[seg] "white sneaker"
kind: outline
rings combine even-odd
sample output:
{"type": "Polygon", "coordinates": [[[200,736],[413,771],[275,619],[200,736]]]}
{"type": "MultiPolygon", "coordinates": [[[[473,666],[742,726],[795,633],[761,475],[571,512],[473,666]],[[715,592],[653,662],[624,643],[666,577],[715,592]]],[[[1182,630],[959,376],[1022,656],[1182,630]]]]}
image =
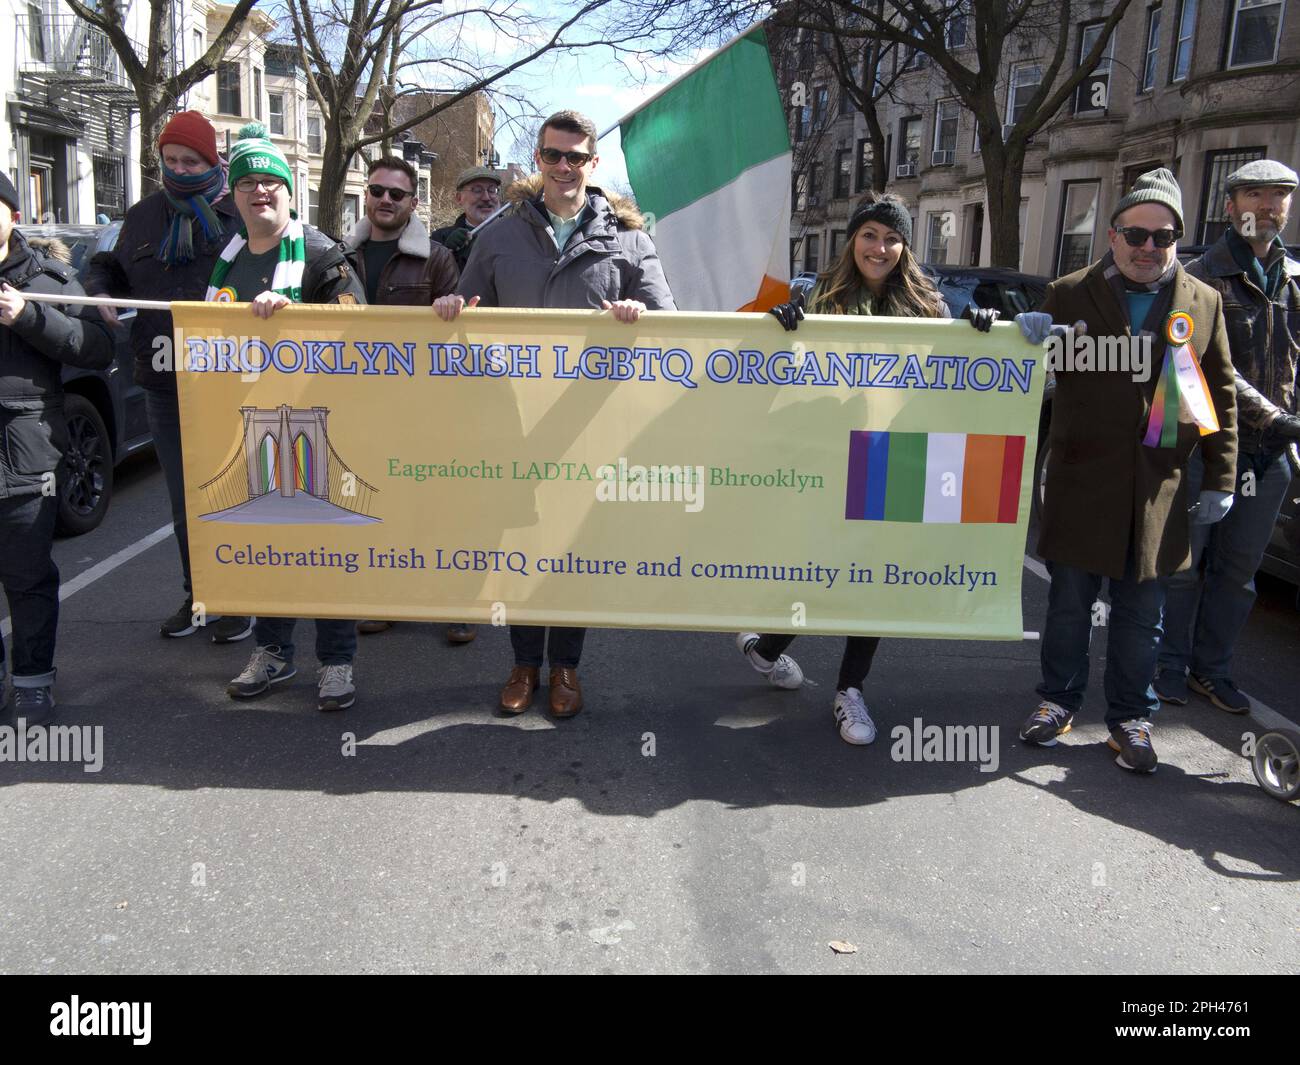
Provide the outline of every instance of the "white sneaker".
{"type": "Polygon", "coordinates": [[[762,658],[753,649],[759,638],[757,633],[739,633],[736,639],[737,647],[756,671],[765,676],[773,686],[784,689],[797,689],[804,683],[804,676],[798,664],[789,655],[781,654],[774,664],[762,658]]]}
{"type": "Polygon", "coordinates": [[[352,677],[352,666],[347,664],[335,664],[320,667],[318,671],[320,675],[319,684],[318,709],[322,711],[332,711],[345,709],[351,707],[355,700],[355,690],[352,677]]]}
{"type": "Polygon", "coordinates": [[[875,740],[877,733],[876,727],[871,718],[860,691],[855,688],[850,688],[845,691],[837,692],[834,703],[834,715],[839,727],[841,738],[846,742],[856,745],[867,745],[875,740]]]}

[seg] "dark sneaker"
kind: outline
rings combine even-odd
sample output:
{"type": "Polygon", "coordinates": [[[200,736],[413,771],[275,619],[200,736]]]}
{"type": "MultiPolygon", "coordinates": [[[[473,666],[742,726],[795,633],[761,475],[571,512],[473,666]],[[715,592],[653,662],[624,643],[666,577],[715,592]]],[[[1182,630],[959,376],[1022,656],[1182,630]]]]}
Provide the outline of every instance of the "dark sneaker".
{"type": "Polygon", "coordinates": [[[270,686],[288,679],[296,674],[296,666],[282,657],[278,646],[259,646],[255,650],[243,672],[229,683],[226,690],[232,698],[248,698],[266,691],[270,686]]]}
{"type": "Polygon", "coordinates": [[[1070,731],[1072,726],[1073,713],[1053,702],[1043,701],[1024,723],[1019,734],[1021,740],[1034,745],[1048,747],[1055,746],[1060,736],[1064,735],[1070,731]]]}
{"type": "Polygon", "coordinates": [[[220,644],[238,642],[251,635],[256,618],[251,616],[225,616],[207,626],[212,635],[212,642],[220,644]]]}
{"type": "Polygon", "coordinates": [[[1111,730],[1108,746],[1117,753],[1116,763],[1122,767],[1135,772],[1150,773],[1155,772],[1158,760],[1151,741],[1152,724],[1147,720],[1139,718],[1123,722],[1111,730]]]}
{"type": "Polygon", "coordinates": [[[193,599],[188,597],[174,614],[164,621],[160,627],[160,635],[167,637],[184,637],[193,634],[198,628],[194,621],[193,612],[193,599]]]}
{"type": "Polygon", "coordinates": [[[446,637],[449,643],[456,644],[463,644],[471,642],[477,637],[477,626],[468,624],[449,624],[446,630],[446,637]]]}
{"type": "Polygon", "coordinates": [[[1234,714],[1247,714],[1251,707],[1250,699],[1237,688],[1229,678],[1212,678],[1192,673],[1189,679],[1189,687],[1193,690],[1209,699],[1212,704],[1223,711],[1234,714]]]}
{"type": "Polygon", "coordinates": [[[318,687],[318,711],[333,711],[345,709],[352,706],[355,700],[355,689],[352,677],[352,666],[345,664],[334,664],[320,667],[318,687]]]}
{"type": "Polygon", "coordinates": [[[28,726],[41,724],[51,719],[54,715],[55,702],[52,691],[52,686],[14,687],[14,715],[16,719],[24,719],[28,726]]]}
{"type": "Polygon", "coordinates": [[[1180,668],[1162,668],[1158,672],[1153,684],[1156,694],[1161,701],[1169,704],[1182,706],[1188,703],[1188,684],[1185,672],[1180,668]]]}

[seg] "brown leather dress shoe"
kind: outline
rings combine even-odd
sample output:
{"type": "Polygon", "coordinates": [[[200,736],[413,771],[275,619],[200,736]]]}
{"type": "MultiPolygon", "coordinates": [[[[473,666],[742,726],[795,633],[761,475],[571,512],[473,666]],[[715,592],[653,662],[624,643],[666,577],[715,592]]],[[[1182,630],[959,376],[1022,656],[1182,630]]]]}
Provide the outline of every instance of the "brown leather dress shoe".
{"type": "Polygon", "coordinates": [[[393,622],[382,620],[362,620],[357,623],[357,631],[363,634],[375,634],[386,631],[393,626],[393,622]]]}
{"type": "Polygon", "coordinates": [[[477,634],[477,625],[456,623],[447,625],[446,636],[449,643],[456,644],[465,644],[473,641],[477,634]]]}
{"type": "Polygon", "coordinates": [[[552,667],[549,676],[549,697],[551,713],[556,717],[564,718],[574,716],[582,709],[583,703],[581,688],[575,668],[566,667],[552,667]]]}
{"type": "Polygon", "coordinates": [[[539,667],[514,666],[508,680],[501,693],[500,702],[501,709],[515,713],[524,712],[530,707],[534,693],[539,683],[539,667]]]}

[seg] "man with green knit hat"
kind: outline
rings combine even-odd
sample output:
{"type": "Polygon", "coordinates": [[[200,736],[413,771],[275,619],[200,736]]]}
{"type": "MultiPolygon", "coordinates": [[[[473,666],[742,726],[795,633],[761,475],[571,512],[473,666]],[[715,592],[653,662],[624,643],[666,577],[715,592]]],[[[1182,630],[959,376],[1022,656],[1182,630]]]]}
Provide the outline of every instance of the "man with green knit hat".
{"type": "Polygon", "coordinates": [[[1058,360],[1038,548],[1051,574],[1048,611],[1040,645],[1042,679],[1037,691],[1041,701],[1019,731],[1024,742],[1049,747],[1068,731],[1084,700],[1089,672],[1089,644],[1098,624],[1106,625],[1105,698],[1109,745],[1122,769],[1149,774],[1157,767],[1150,720],[1160,705],[1153,687],[1167,578],[1190,565],[1189,527],[1220,521],[1231,508],[1236,461],[1235,391],[1220,293],[1185,272],[1175,256],[1183,230],[1182,195],[1171,172],[1162,168],[1143,174],[1111,213],[1110,249],[1099,262],[1049,284],[1041,312],[1016,316],[1030,342],[1045,341],[1053,323],[1082,323],[1092,350],[1125,350],[1129,359],[1058,360]],[[1198,448],[1206,471],[1196,494],[1189,492],[1187,467],[1198,448]],[[1103,582],[1109,583],[1109,614],[1095,610],[1103,582]]]}
{"type": "MultiPolygon", "coordinates": [[[[229,182],[243,226],[221,253],[210,279],[207,300],[250,303],[253,315],[267,319],[288,303],[365,303],[364,289],[342,246],[298,219],[292,209],[293,175],[286,159],[259,124],[245,126],[230,153],[229,182]]],[[[293,634],[298,619],[259,617],[252,631],[256,647],[245,670],[226,687],[231,698],[250,698],[295,675],[293,634]]],[[[316,619],[316,654],[320,663],[318,701],[319,710],[340,710],[351,706],[356,698],[351,669],[356,647],[355,620],[316,619]]]]}

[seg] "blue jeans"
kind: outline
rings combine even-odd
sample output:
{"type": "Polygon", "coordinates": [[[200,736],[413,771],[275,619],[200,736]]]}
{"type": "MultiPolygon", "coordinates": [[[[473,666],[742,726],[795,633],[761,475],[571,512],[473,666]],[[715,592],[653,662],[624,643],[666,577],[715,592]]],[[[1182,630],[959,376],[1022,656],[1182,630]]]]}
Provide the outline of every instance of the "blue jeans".
{"type": "MultiPolygon", "coordinates": [[[[59,607],[59,572],[50,554],[58,504],[58,497],[35,494],[0,499],[0,579],[8,601],[12,623],[12,668],[15,687],[39,687],[54,683],[54,656],[59,607]]],[[[4,674],[4,647],[0,640],[0,680],[4,674]]]]}
{"type": "MultiPolygon", "coordinates": [[[[315,619],[316,633],[315,649],[317,658],[322,665],[350,665],[354,659],[357,643],[356,622],[349,620],[327,619],[315,619]]],[[[253,629],[254,642],[259,646],[279,646],[282,657],[287,661],[292,661],[295,648],[292,637],[299,618],[258,617],[253,629]]]]}
{"type": "MultiPolygon", "coordinates": [[[[1161,633],[1161,610],[1165,591],[1162,580],[1132,581],[1132,558],[1124,579],[1109,578],[1110,611],[1107,623],[1109,630],[1104,685],[1107,708],[1105,722],[1109,729],[1128,719],[1152,717],[1160,704],[1152,686],[1161,633]]],[[[1048,562],[1051,579],[1048,611],[1041,642],[1042,683],[1036,688],[1039,695],[1074,713],[1082,707],[1089,674],[1089,645],[1094,627],[1094,610],[1104,577],[1077,568],[1048,562]]]]}
{"type": "Polygon", "coordinates": [[[168,494],[176,541],[180,553],[184,590],[187,597],[191,591],[191,582],[186,515],[178,399],[175,389],[168,391],[145,388],[144,392],[147,420],[154,442],[155,451],[163,471],[168,494]]]}
{"type": "Polygon", "coordinates": [[[544,626],[510,625],[510,637],[516,665],[540,668],[543,661],[543,649],[547,651],[550,664],[553,668],[564,667],[577,668],[581,656],[587,628],[551,626],[549,630],[544,626]]]}
{"type": "MultiPolygon", "coordinates": [[[[1230,678],[1233,647],[1248,618],[1256,597],[1254,580],[1292,477],[1285,454],[1244,453],[1239,453],[1237,486],[1231,509],[1221,523],[1191,526],[1192,567],[1168,578],[1163,639],[1159,656],[1159,668],[1191,672],[1210,678],[1230,678]],[[1253,494],[1245,494],[1244,479],[1249,472],[1254,478],[1253,494]]],[[[1189,500],[1199,494],[1204,468],[1199,449],[1189,461],[1189,500]]]]}

